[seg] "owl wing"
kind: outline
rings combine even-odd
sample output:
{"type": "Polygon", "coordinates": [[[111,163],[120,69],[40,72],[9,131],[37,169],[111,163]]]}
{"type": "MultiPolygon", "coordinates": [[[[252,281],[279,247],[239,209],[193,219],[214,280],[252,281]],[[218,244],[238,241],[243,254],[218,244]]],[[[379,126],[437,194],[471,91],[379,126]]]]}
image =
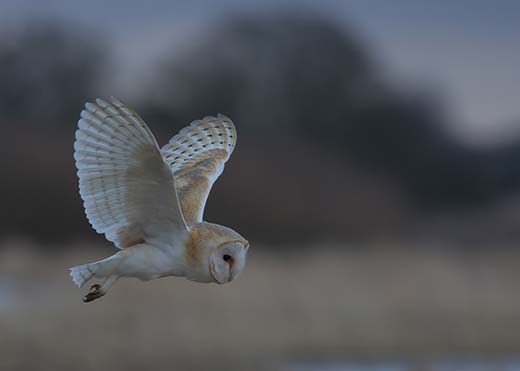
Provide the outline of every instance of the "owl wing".
{"type": "Polygon", "coordinates": [[[79,121],[74,146],[74,155],[78,172],[80,193],[89,222],[97,232],[105,234],[106,238],[120,248],[128,247],[149,240],[157,238],[173,241],[177,238],[181,239],[187,235],[187,229],[180,208],[171,171],[163,161],[159,147],[152,133],[137,113],[115,98],[111,98],[108,102],[100,99],[96,100],[96,104],[87,103],[79,121]]]}
{"type": "Polygon", "coordinates": [[[208,116],[201,120],[196,120],[173,137],[161,150],[164,161],[169,165],[174,176],[182,212],[188,225],[202,222],[204,209],[208,195],[214,183],[223,171],[225,163],[229,158],[235,147],[237,135],[233,122],[226,116],[220,114],[216,117],[208,116]]]}

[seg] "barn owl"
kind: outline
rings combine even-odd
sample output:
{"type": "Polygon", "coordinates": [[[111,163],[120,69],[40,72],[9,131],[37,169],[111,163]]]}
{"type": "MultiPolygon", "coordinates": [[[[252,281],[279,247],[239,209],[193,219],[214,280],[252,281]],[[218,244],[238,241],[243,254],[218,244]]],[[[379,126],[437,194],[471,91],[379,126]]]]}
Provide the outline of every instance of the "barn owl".
{"type": "Polygon", "coordinates": [[[236,130],[231,120],[223,115],[196,120],[183,129],[161,148],[148,127],[135,111],[114,97],[107,100],[97,99],[95,103],[87,103],[81,113],[74,145],[74,156],[78,172],[80,193],[88,220],[95,230],[121,250],[108,258],[95,262],[70,268],[70,277],[80,289],[91,279],[101,280],[100,284],[93,285],[83,300],[88,302],[104,296],[120,277],[134,277],[144,281],[169,276],[180,276],[196,282],[225,284],[237,277],[244,267],[249,244],[242,236],[230,228],[202,221],[206,201],[213,184],[222,172],[236,144],[236,130]]]}

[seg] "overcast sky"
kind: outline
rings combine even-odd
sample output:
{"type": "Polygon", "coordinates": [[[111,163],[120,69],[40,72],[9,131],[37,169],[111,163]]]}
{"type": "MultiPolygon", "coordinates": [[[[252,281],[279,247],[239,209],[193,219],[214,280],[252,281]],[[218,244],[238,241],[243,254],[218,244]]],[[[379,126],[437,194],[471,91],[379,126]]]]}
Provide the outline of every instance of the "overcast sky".
{"type": "Polygon", "coordinates": [[[115,41],[118,56],[131,57],[138,66],[150,60],[164,48],[190,42],[190,35],[204,30],[202,26],[230,13],[268,11],[281,8],[314,11],[333,18],[355,29],[362,40],[370,45],[375,58],[384,62],[387,75],[399,82],[429,84],[440,90],[451,109],[450,113],[457,124],[456,131],[477,142],[491,142],[505,138],[512,132],[520,133],[520,1],[498,0],[421,1],[417,0],[320,0],[282,1],[278,0],[256,1],[234,0],[204,1],[179,1],[91,0],[87,1],[29,0],[0,0],[0,21],[14,23],[36,16],[52,16],[105,31],[109,39],[115,41]]]}

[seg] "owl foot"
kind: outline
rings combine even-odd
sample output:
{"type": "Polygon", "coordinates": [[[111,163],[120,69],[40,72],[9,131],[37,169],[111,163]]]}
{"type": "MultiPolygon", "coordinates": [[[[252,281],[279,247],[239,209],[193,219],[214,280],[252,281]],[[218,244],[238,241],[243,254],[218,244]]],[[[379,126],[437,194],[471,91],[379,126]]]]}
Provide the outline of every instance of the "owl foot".
{"type": "Polygon", "coordinates": [[[102,289],[101,285],[97,284],[93,284],[95,285],[91,286],[90,290],[88,294],[84,296],[83,301],[85,302],[89,302],[99,298],[105,295],[106,291],[102,289]]]}

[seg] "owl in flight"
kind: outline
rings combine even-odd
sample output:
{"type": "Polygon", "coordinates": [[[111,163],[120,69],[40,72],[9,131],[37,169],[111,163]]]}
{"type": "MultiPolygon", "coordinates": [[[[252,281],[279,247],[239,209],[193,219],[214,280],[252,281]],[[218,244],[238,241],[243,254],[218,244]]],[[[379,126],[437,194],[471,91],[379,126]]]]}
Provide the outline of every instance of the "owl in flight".
{"type": "Polygon", "coordinates": [[[74,146],[74,156],[78,172],[80,193],[89,222],[97,232],[101,233],[121,251],[101,261],[70,268],[70,277],[80,289],[91,279],[98,279],[102,283],[93,285],[83,300],[88,302],[103,296],[120,277],[134,277],[144,281],[169,276],[180,276],[197,282],[226,284],[238,276],[244,267],[249,244],[243,237],[230,228],[203,221],[204,206],[213,184],[222,172],[236,144],[236,130],[231,120],[223,115],[196,120],[174,137],[161,149],[151,131],[137,113],[113,96],[107,101],[99,99],[95,103],[87,103],[79,121],[74,146]]]}

